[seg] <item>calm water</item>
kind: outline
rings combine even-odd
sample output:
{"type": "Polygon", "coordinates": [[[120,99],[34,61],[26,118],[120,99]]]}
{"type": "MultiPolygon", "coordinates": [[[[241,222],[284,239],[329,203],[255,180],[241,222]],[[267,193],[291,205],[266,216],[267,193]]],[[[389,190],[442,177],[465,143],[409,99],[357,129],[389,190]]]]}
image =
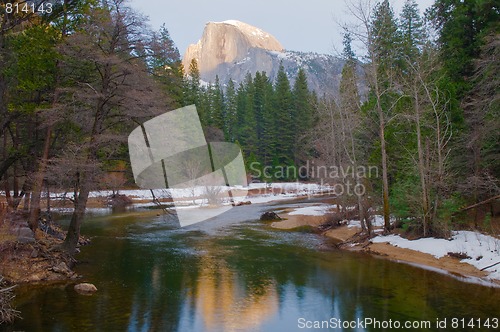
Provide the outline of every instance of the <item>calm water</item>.
{"type": "MultiPolygon", "coordinates": [[[[6,330],[15,331],[305,331],[299,328],[299,318],[310,321],[322,321],[331,319],[354,320],[368,317],[379,320],[410,321],[448,319],[449,330],[452,318],[488,318],[500,316],[500,290],[463,282],[441,274],[360,254],[331,250],[323,238],[312,234],[277,231],[269,229],[256,221],[233,223],[220,229],[173,229],[165,219],[150,215],[129,213],[92,217],[87,220],[83,232],[93,237],[92,245],[84,247],[78,258],[82,262],[76,270],[85,277],[83,281],[95,283],[99,290],[94,296],[77,295],[72,288],[73,284],[60,284],[52,286],[19,288],[17,292],[17,306],[24,318],[6,330]]],[[[250,206],[237,212],[250,216],[259,212],[250,206]]],[[[356,330],[379,330],[365,326],[356,330]]]]}

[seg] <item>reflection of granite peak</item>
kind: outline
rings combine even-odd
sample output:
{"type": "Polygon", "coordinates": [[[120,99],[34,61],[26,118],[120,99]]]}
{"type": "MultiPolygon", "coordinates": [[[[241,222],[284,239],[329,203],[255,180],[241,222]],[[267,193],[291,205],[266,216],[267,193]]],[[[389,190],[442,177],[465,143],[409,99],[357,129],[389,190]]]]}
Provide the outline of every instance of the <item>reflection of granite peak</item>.
{"type": "Polygon", "coordinates": [[[248,72],[253,75],[258,71],[265,71],[270,78],[275,79],[280,63],[284,66],[289,77],[293,82],[300,67],[304,68],[308,77],[309,87],[319,93],[336,94],[343,62],[334,56],[311,53],[285,51],[280,42],[267,32],[242,22],[232,20],[221,22],[210,22],[206,24],[202,37],[197,43],[189,46],[186,51],[183,59],[184,71],[188,72],[190,63],[193,58],[197,60],[201,78],[204,82],[214,82],[217,75],[223,85],[231,79],[237,83],[243,82],[248,72]]]}

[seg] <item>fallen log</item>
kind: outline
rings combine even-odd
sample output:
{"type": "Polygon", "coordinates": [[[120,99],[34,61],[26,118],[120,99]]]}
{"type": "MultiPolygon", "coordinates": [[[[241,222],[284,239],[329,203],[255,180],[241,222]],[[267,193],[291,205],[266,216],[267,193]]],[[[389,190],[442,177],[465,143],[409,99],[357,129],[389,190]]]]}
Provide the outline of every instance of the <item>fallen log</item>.
{"type": "Polygon", "coordinates": [[[455,214],[469,210],[480,206],[491,202],[497,199],[500,199],[500,195],[498,195],[488,199],[474,204],[463,208],[454,213],[455,214]]]}

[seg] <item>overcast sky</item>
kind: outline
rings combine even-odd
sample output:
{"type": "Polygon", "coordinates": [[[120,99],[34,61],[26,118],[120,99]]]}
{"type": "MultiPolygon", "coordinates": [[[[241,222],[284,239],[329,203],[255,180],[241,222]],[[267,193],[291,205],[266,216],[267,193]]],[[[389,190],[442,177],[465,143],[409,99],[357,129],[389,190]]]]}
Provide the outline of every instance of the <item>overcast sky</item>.
{"type": "MultiPolygon", "coordinates": [[[[338,23],[350,20],[346,10],[345,0],[181,0],[129,0],[132,7],[149,16],[151,26],[157,30],[164,22],[182,56],[189,44],[196,43],[201,37],[205,24],[210,21],[239,20],[260,28],[276,37],[287,50],[308,51],[333,54],[336,48],[340,50],[342,38],[338,23]]],[[[417,0],[422,13],[434,0],[417,0]]],[[[392,0],[393,6],[398,13],[405,0],[392,0]]]]}

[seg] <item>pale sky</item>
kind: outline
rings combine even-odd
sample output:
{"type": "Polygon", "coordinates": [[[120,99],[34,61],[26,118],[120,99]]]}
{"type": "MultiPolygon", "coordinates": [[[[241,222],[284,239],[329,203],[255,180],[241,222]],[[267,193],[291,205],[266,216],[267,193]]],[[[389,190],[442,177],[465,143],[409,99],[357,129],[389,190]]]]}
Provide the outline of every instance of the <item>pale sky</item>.
{"type": "MultiPolygon", "coordinates": [[[[354,20],[348,16],[346,8],[346,0],[200,0],[129,0],[130,5],[150,18],[150,25],[157,30],[164,22],[182,56],[189,44],[196,43],[200,38],[206,23],[212,21],[238,20],[256,26],[276,37],[287,50],[335,54],[335,49],[342,50],[342,32],[337,22],[348,22],[354,20]]],[[[421,13],[435,1],[433,0],[417,0],[421,13]]],[[[398,16],[404,0],[392,0],[392,4],[398,16]]]]}

